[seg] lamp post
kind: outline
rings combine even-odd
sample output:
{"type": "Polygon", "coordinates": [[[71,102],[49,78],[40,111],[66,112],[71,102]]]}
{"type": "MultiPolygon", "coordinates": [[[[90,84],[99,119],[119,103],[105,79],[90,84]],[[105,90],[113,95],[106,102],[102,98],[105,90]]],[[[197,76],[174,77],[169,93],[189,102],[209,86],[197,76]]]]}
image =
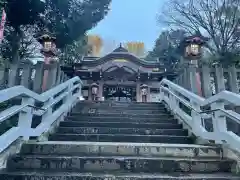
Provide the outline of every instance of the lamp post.
{"type": "MultiPolygon", "coordinates": [[[[46,30],[45,30],[42,35],[40,35],[37,39],[38,41],[42,46],[41,52],[44,56],[44,63],[47,65],[57,60],[53,57],[56,57],[56,37],[55,37],[52,35],[46,30]]],[[[45,71],[44,69],[44,74],[42,87],[42,91],[48,90],[47,89],[47,83],[49,71],[47,68],[45,71]]]]}
{"type": "Polygon", "coordinates": [[[98,93],[99,89],[99,85],[95,83],[94,82],[91,86],[92,99],[93,101],[97,101],[98,93]]]}
{"type": "Polygon", "coordinates": [[[206,43],[208,40],[209,39],[201,35],[202,34],[198,31],[192,36],[186,37],[183,42],[184,52],[184,56],[185,60],[188,60],[188,64],[191,66],[189,67],[190,73],[190,90],[199,95],[202,95],[201,84],[200,75],[197,69],[198,69],[198,63],[202,56],[202,52],[203,52],[202,48],[206,43]]]}
{"type": "Polygon", "coordinates": [[[149,87],[145,84],[144,84],[140,86],[142,99],[142,102],[147,102],[148,88],[149,87]]]}

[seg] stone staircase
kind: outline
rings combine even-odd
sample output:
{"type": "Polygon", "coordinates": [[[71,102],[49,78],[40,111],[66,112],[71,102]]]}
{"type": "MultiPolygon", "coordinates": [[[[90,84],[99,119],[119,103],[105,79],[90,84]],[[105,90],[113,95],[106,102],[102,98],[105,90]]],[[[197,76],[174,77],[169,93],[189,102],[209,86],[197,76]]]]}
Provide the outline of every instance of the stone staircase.
{"type": "Polygon", "coordinates": [[[194,144],[194,138],[189,136],[188,131],[184,129],[182,125],[167,111],[163,104],[157,103],[111,103],[105,102],[93,103],[81,102],[74,108],[65,121],[61,122],[55,133],[49,136],[49,141],[45,142],[30,142],[23,144],[20,153],[9,158],[6,169],[1,172],[0,179],[7,180],[115,180],[166,180],[171,179],[220,180],[240,179],[240,176],[234,176],[232,172],[236,164],[234,161],[223,158],[221,149],[213,146],[204,146],[194,144]]]}

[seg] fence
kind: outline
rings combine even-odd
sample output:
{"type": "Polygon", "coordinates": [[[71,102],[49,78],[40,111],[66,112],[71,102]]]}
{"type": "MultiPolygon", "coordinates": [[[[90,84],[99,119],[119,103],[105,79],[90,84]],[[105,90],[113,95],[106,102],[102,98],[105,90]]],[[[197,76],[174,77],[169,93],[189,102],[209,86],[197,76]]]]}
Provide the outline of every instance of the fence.
{"type": "Polygon", "coordinates": [[[21,85],[35,92],[40,93],[43,91],[42,89],[44,73],[45,70],[48,70],[48,76],[46,84],[46,88],[43,90],[45,91],[67,80],[68,80],[68,78],[61,69],[58,63],[56,62],[49,64],[44,64],[44,62],[38,61],[35,65],[29,62],[24,62],[20,63],[17,69],[16,76],[17,77],[11,77],[9,72],[13,71],[9,68],[0,68],[0,89],[4,89],[8,87],[19,85],[21,85]],[[9,85],[9,78],[15,78],[11,81],[15,82],[11,85],[9,85]]]}
{"type": "Polygon", "coordinates": [[[240,67],[233,65],[232,65],[225,67],[221,66],[223,65],[216,64],[211,66],[209,65],[204,64],[198,67],[194,67],[189,64],[182,68],[182,69],[179,73],[179,75],[175,80],[174,82],[179,85],[197,94],[207,98],[220,92],[224,90],[227,90],[235,93],[239,93],[240,91],[240,67]],[[197,79],[192,77],[197,74],[199,74],[200,78],[200,84],[199,82],[200,89],[202,93],[200,94],[198,93],[200,92],[195,89],[197,88],[192,87],[193,81],[197,81],[195,80],[197,79]]]}

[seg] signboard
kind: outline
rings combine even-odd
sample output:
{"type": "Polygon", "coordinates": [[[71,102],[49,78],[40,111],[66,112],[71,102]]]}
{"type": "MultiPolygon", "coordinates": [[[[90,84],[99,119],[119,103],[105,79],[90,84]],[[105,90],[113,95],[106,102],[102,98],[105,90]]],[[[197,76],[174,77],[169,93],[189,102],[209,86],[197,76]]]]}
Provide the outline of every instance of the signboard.
{"type": "Polygon", "coordinates": [[[127,60],[125,59],[115,59],[112,61],[117,62],[127,62],[127,60]]]}

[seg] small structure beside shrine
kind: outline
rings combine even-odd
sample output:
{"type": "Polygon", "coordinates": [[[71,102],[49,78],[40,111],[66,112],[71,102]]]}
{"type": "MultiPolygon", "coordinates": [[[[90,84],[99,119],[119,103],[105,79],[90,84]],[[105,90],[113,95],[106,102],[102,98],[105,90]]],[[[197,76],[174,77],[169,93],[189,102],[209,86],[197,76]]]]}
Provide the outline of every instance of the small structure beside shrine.
{"type": "Polygon", "coordinates": [[[159,82],[164,78],[173,79],[175,76],[175,74],[171,72],[167,72],[166,68],[159,62],[150,62],[143,59],[137,57],[131,53],[126,49],[120,45],[119,47],[109,54],[102,57],[84,57],[83,60],[78,63],[76,63],[71,67],[66,66],[62,68],[68,76],[72,77],[76,75],[80,77],[84,84],[83,91],[83,95],[86,100],[94,101],[98,100],[99,101],[104,100],[125,101],[148,102],[159,101],[159,82]]]}

